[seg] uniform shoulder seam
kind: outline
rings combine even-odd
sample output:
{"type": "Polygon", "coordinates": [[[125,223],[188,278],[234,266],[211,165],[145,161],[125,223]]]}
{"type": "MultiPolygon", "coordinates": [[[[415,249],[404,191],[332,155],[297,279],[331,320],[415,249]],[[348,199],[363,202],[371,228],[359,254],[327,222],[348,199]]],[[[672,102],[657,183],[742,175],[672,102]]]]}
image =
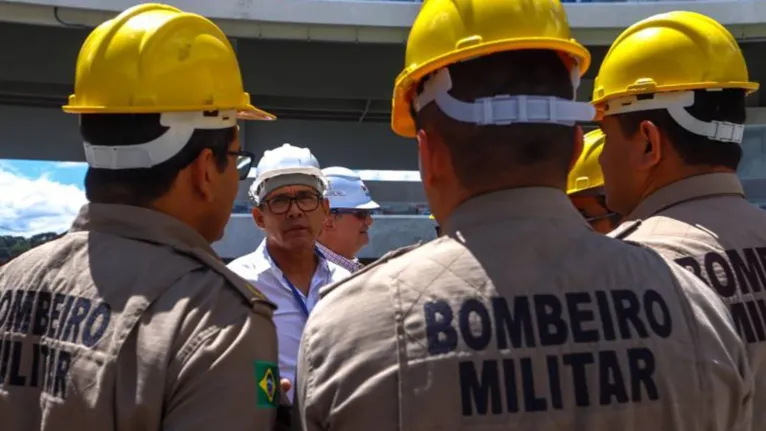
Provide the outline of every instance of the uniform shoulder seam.
{"type": "Polygon", "coordinates": [[[237,291],[251,308],[255,307],[259,304],[266,306],[272,310],[276,310],[276,305],[271,301],[259,290],[243,278],[238,275],[224,264],[223,261],[201,249],[195,248],[194,249],[180,250],[179,251],[188,255],[202,264],[206,268],[216,273],[224,280],[224,284],[237,291]]]}

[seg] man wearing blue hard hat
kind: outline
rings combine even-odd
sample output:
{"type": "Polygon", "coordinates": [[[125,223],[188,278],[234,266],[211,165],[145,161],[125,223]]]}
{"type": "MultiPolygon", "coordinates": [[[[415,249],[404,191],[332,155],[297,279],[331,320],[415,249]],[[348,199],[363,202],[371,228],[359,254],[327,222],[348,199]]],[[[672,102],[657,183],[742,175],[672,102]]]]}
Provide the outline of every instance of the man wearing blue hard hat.
{"type": "Polygon", "coordinates": [[[373,222],[370,212],[381,207],[372,199],[369,191],[358,174],[352,170],[342,167],[330,167],[322,170],[329,183],[327,195],[330,205],[330,216],[326,218],[322,231],[318,237],[317,246],[327,259],[353,272],[363,267],[355,255],[369,242],[369,235],[368,231],[373,222]]]}

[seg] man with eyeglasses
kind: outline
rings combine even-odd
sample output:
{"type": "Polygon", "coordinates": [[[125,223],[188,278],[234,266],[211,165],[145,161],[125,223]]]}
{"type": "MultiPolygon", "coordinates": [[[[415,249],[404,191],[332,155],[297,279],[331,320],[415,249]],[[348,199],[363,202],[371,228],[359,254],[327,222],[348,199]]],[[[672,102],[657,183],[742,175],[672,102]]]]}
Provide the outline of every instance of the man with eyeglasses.
{"type": "MultiPolygon", "coordinates": [[[[309,314],[319,299],[319,288],[349,276],[349,271],[330,261],[317,249],[316,239],[329,212],[329,203],[325,196],[328,183],[315,157],[308,148],[301,148],[286,144],[278,148],[266,151],[257,166],[255,179],[248,192],[255,205],[252,212],[256,225],[265,232],[265,238],[254,252],[238,258],[229,264],[230,269],[257,287],[278,307],[274,314],[274,322],[277,328],[280,376],[290,381],[294,381],[298,349],[304,326],[309,314]]],[[[291,402],[293,390],[287,390],[287,397],[291,402]]]]}
{"type": "Polygon", "coordinates": [[[326,218],[323,228],[318,238],[317,246],[327,259],[343,267],[352,273],[363,267],[356,256],[363,247],[369,243],[369,235],[368,231],[373,222],[371,211],[381,207],[372,199],[369,191],[358,174],[350,169],[342,167],[331,167],[323,170],[324,175],[328,178],[329,186],[327,194],[330,206],[330,216],[326,218]]]}
{"type": "Polygon", "coordinates": [[[595,231],[604,234],[611,232],[619,225],[620,215],[610,210],[606,205],[606,198],[604,188],[604,177],[598,159],[602,151],[606,135],[599,129],[587,133],[584,137],[583,151],[569,174],[567,186],[567,193],[573,204],[595,231]]]}
{"type": "Polygon", "coordinates": [[[606,55],[595,78],[592,102],[599,113],[599,124],[606,134],[606,141],[600,161],[606,180],[606,196],[610,206],[626,216],[624,222],[608,236],[639,243],[674,261],[694,274],[719,296],[729,309],[733,323],[746,345],[750,365],[755,375],[755,390],[752,396],[754,429],[766,429],[766,310],[766,213],[748,201],[737,173],[743,156],[742,145],[747,117],[747,96],[759,88],[759,83],[752,81],[745,58],[733,35],[721,24],[709,16],[687,11],[673,11],[652,16],[633,24],[618,36],[606,55]]]}
{"type": "MultiPolygon", "coordinates": [[[[391,253],[345,280],[322,289],[323,297],[307,323],[301,345],[296,391],[300,428],[305,431],[557,429],[688,431],[745,431],[751,429],[753,381],[743,345],[722,302],[695,275],[663,259],[652,250],[597,234],[585,223],[565,193],[568,172],[583,148],[583,134],[577,123],[592,121],[595,112],[587,103],[574,101],[579,78],[587,72],[591,54],[571,36],[564,8],[558,0],[431,0],[424,2],[408,36],[404,66],[394,85],[391,126],[399,136],[417,139],[419,169],[428,205],[445,232],[439,239],[391,253]]],[[[671,57],[653,65],[714,64],[673,62],[671,57]]],[[[632,52],[644,52],[638,38],[632,52]]],[[[634,60],[626,51],[618,58],[634,60]]]]}
{"type": "Polygon", "coordinates": [[[74,91],[63,111],[78,116],[88,170],[84,182],[88,203],[83,206],[68,233],[16,258],[0,269],[0,420],[4,431],[43,430],[95,430],[224,429],[228,431],[271,430],[275,423],[280,392],[276,373],[268,365],[277,362],[277,334],[271,317],[275,306],[258,291],[228,269],[209,245],[223,235],[242,175],[249,171],[249,161],[238,140],[237,117],[275,119],[272,115],[255,108],[244,90],[236,55],[224,33],[207,18],[166,5],[147,2],[128,9],[94,29],[78,53],[74,91]],[[264,402],[257,389],[265,378],[272,398],[264,402]]]}

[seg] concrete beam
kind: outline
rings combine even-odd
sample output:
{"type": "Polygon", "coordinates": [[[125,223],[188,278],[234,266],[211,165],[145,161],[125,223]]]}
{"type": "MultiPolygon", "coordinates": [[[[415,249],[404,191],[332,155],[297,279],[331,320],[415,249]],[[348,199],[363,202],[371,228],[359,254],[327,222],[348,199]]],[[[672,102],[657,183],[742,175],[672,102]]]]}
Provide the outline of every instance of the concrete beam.
{"type": "MultiPolygon", "coordinates": [[[[420,2],[332,1],[229,0],[204,1],[193,0],[168,1],[186,10],[202,14],[215,20],[227,34],[233,37],[302,40],[315,40],[341,42],[405,43],[409,29],[420,7],[420,2]]],[[[41,25],[85,27],[94,27],[126,8],[135,5],[135,0],[114,0],[107,2],[100,0],[0,0],[0,20],[14,22],[41,25]]],[[[565,5],[575,38],[586,45],[609,45],[619,31],[640,19],[654,14],[678,9],[678,2],[663,2],[591,3],[565,5]]],[[[766,37],[766,2],[755,0],[738,0],[735,7],[728,1],[684,2],[683,9],[697,11],[713,17],[723,23],[740,39],[766,37]]]]}

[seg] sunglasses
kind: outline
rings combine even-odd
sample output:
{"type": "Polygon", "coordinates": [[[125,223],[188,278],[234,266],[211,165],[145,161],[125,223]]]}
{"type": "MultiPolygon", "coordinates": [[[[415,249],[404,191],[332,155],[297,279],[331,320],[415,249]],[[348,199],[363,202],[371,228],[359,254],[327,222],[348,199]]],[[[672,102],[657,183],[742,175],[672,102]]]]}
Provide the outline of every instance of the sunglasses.
{"type": "Polygon", "coordinates": [[[352,215],[361,220],[365,220],[372,215],[371,210],[359,209],[332,209],[331,212],[333,214],[341,215],[345,214],[352,215]]]}
{"type": "Polygon", "coordinates": [[[590,217],[586,216],[585,214],[581,212],[581,213],[585,219],[588,223],[592,223],[600,220],[607,219],[611,219],[611,221],[616,222],[619,218],[619,214],[612,212],[596,216],[590,217]]]}
{"type": "Polygon", "coordinates": [[[610,210],[609,209],[606,203],[606,197],[602,195],[598,195],[596,198],[599,208],[600,207],[607,212],[597,215],[592,216],[588,214],[582,209],[578,209],[578,210],[582,216],[588,223],[592,223],[601,220],[605,219],[609,219],[614,222],[619,219],[620,215],[610,210]]]}
{"type": "Polygon", "coordinates": [[[251,152],[245,151],[228,151],[227,154],[237,157],[236,166],[238,172],[239,180],[242,181],[246,179],[251,169],[255,159],[255,155],[251,152]]]}

